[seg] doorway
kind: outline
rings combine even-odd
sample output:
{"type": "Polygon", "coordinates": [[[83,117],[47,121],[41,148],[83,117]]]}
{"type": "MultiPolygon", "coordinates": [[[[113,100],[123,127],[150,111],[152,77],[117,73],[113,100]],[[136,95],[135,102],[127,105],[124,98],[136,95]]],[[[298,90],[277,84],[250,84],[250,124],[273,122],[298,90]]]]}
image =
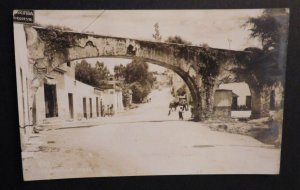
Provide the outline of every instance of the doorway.
{"type": "Polygon", "coordinates": [[[72,93],[68,93],[68,97],[69,107],[69,114],[71,119],[73,119],[74,115],[73,100],[73,94],[72,93]]]}
{"type": "Polygon", "coordinates": [[[96,97],[96,105],[97,117],[99,117],[99,99],[100,98],[96,97]]]}
{"type": "Polygon", "coordinates": [[[45,104],[45,106],[46,118],[57,117],[58,117],[58,113],[57,98],[56,87],[55,83],[54,85],[46,84],[45,82],[44,86],[45,104]]]}
{"type": "Polygon", "coordinates": [[[90,118],[94,117],[93,116],[92,109],[92,98],[89,98],[90,108],[90,118]]]}
{"type": "Polygon", "coordinates": [[[88,119],[87,118],[87,111],[86,98],[83,98],[83,112],[84,118],[88,119]]]}

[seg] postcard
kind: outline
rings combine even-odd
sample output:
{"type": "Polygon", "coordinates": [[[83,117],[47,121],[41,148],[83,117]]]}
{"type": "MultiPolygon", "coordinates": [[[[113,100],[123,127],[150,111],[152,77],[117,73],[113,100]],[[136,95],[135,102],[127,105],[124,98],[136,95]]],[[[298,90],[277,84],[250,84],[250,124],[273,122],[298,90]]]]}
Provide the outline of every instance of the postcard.
{"type": "Polygon", "coordinates": [[[13,11],[16,74],[18,101],[19,128],[21,141],[23,176],[25,181],[53,179],[119,176],[187,175],[224,174],[279,174],[285,83],[285,74],[289,20],[289,9],[228,9],[202,10],[17,10],[13,11]]]}

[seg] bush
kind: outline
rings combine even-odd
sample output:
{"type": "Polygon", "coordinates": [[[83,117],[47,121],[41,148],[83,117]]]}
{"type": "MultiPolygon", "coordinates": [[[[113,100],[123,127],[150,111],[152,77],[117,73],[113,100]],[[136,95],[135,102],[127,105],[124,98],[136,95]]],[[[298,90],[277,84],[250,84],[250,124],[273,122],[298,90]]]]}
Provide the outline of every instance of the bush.
{"type": "Polygon", "coordinates": [[[148,83],[145,84],[147,85],[142,85],[142,84],[138,82],[135,82],[131,84],[130,87],[132,91],[132,101],[135,103],[142,103],[143,101],[151,91],[151,85],[148,83]]]}
{"type": "Polygon", "coordinates": [[[130,107],[131,97],[132,93],[131,95],[130,88],[126,86],[123,86],[122,89],[123,103],[124,107],[130,107]]]}

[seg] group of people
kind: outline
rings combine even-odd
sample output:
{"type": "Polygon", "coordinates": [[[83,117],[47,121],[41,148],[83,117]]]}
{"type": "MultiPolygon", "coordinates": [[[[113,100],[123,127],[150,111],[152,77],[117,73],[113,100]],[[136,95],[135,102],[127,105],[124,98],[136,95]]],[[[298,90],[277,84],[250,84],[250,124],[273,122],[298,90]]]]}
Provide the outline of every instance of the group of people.
{"type": "MultiPolygon", "coordinates": [[[[178,111],[179,119],[182,120],[184,119],[183,116],[184,111],[187,110],[184,106],[180,106],[178,111]]],[[[169,109],[168,116],[170,116],[172,111],[173,111],[173,107],[171,106],[169,106],[169,109]]],[[[175,108],[175,112],[176,110],[177,105],[175,108]]]]}
{"type": "Polygon", "coordinates": [[[116,113],[114,113],[114,108],[112,103],[111,105],[104,106],[106,105],[102,106],[101,110],[102,108],[101,113],[102,117],[108,116],[112,116],[116,113]]]}

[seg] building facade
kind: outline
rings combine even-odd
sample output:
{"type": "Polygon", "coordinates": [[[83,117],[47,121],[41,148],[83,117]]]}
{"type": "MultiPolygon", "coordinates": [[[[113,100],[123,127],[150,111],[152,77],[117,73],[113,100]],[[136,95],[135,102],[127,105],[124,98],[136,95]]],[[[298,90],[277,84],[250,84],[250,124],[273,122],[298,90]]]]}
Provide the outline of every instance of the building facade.
{"type": "Polygon", "coordinates": [[[34,68],[35,64],[29,62],[27,54],[26,38],[23,26],[23,24],[14,24],[16,54],[15,58],[16,64],[16,77],[17,81],[19,125],[23,127],[48,123],[59,121],[71,121],[95,118],[103,116],[103,107],[111,107],[113,113],[118,113],[123,111],[122,89],[115,87],[108,89],[95,88],[95,87],[85,84],[75,79],[75,70],[76,62],[71,62],[65,63],[54,69],[51,73],[47,75],[43,82],[35,93],[31,91],[30,85],[34,75],[35,70],[34,68]]]}

